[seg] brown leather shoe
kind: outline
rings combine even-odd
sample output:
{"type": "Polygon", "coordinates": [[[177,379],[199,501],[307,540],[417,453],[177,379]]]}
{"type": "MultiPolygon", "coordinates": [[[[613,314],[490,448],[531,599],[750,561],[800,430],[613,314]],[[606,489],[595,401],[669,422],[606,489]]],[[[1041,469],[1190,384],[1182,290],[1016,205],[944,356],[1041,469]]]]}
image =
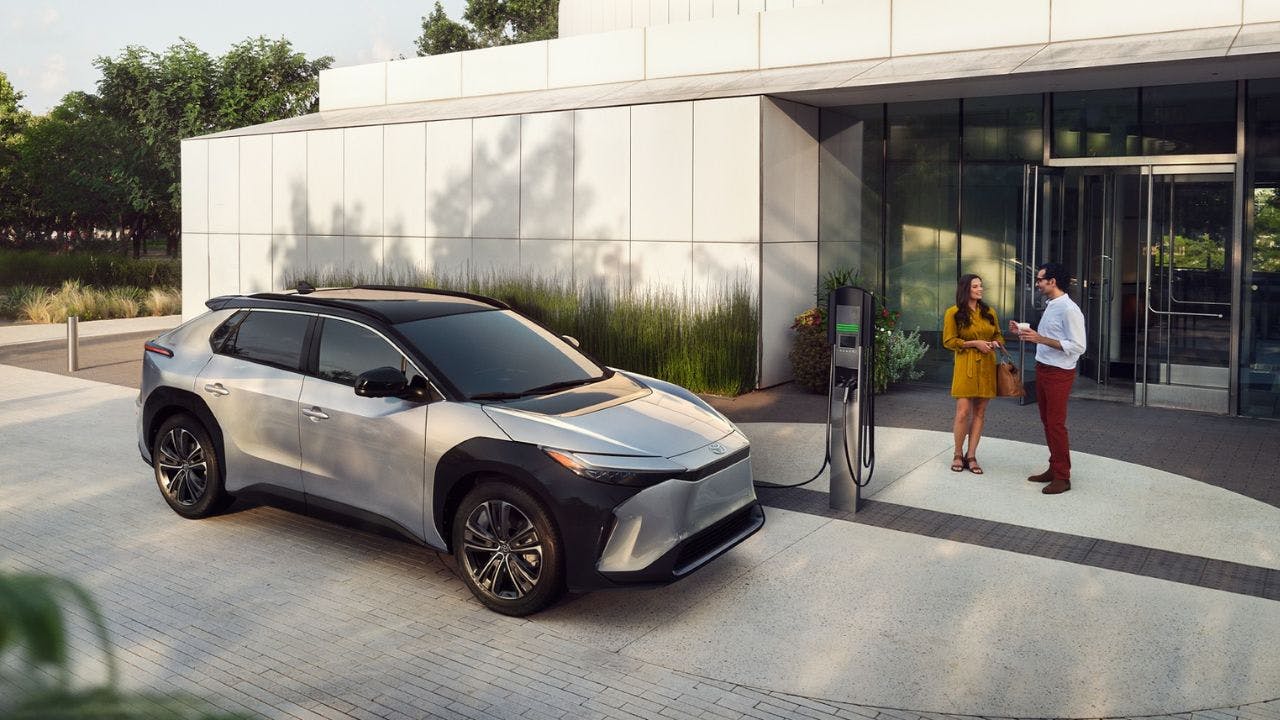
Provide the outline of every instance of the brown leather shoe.
{"type": "Polygon", "coordinates": [[[1053,479],[1047,486],[1043,488],[1041,492],[1044,494],[1059,494],[1070,490],[1070,481],[1063,479],[1053,479]]]}
{"type": "Polygon", "coordinates": [[[1037,475],[1028,476],[1027,480],[1031,482],[1044,483],[1050,483],[1053,479],[1051,468],[1037,475]]]}

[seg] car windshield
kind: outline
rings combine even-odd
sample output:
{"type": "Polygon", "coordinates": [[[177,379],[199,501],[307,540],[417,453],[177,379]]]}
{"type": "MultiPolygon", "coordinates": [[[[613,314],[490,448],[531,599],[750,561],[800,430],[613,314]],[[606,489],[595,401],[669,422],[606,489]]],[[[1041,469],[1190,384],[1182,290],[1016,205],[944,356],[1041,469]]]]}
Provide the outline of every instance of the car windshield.
{"type": "Polygon", "coordinates": [[[396,328],[425,355],[450,382],[468,397],[475,399],[507,399],[585,384],[604,378],[609,372],[539,325],[511,311],[479,311],[432,318],[397,324],[396,328]]]}

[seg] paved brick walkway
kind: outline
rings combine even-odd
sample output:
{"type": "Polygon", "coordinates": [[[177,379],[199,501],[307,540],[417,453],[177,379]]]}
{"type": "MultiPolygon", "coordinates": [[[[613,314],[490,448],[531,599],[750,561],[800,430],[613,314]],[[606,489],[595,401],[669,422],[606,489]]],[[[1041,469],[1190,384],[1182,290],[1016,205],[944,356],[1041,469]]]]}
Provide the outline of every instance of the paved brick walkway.
{"type": "MultiPolygon", "coordinates": [[[[132,426],[118,428],[122,418],[104,415],[128,404],[127,394],[104,386],[71,410],[74,421],[115,435],[81,439],[92,445],[76,463],[65,463],[67,438],[51,420],[48,407],[6,407],[0,455],[0,568],[54,573],[79,579],[91,588],[107,613],[115,651],[130,686],[197,693],[226,709],[275,718],[545,718],[856,719],[912,720],[952,716],[829,702],[720,682],[560,637],[539,623],[502,617],[481,609],[453,576],[449,560],[402,542],[266,507],[248,507],[201,523],[181,521],[164,508],[131,447],[132,426]]],[[[1280,442],[1280,424],[1081,402],[1072,405],[1072,428],[1079,449],[1160,467],[1236,489],[1277,505],[1276,469],[1268,464],[1280,442]],[[1254,478],[1231,480],[1231,472],[1254,473],[1254,478]]],[[[881,399],[881,424],[945,430],[950,403],[943,389],[902,387],[881,399]]],[[[739,420],[822,421],[822,400],[781,390],[740,399],[726,409],[739,420]]],[[[988,424],[994,436],[1038,442],[1033,409],[996,404],[988,424]]],[[[1262,703],[1166,716],[1199,720],[1280,720],[1280,699],[1262,703]]],[[[86,658],[94,657],[92,636],[81,625],[74,634],[86,658]]],[[[101,664],[86,659],[76,671],[84,679],[101,678],[101,664]]],[[[42,350],[28,345],[24,354],[6,353],[0,364],[37,356],[42,350]]],[[[136,353],[137,338],[122,339],[119,353],[136,353]]],[[[743,618],[768,633],[768,618],[743,618]]],[[[101,361],[122,368],[128,358],[101,361]]]]}

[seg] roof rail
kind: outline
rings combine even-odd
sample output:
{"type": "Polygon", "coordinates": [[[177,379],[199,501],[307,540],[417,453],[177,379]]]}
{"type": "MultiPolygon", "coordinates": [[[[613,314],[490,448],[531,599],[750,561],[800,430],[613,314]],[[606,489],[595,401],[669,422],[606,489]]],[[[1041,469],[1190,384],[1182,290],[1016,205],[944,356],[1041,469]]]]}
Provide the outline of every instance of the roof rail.
{"type": "Polygon", "coordinates": [[[411,292],[458,297],[485,303],[500,309],[507,310],[511,309],[507,303],[490,297],[466,292],[410,286],[384,285],[363,285],[357,285],[352,289],[363,289],[387,291],[411,292]]]}
{"type": "Polygon", "coordinates": [[[359,303],[352,303],[304,294],[257,293],[247,297],[256,299],[291,302],[342,309],[358,313],[385,323],[391,323],[390,318],[369,306],[359,303]]]}

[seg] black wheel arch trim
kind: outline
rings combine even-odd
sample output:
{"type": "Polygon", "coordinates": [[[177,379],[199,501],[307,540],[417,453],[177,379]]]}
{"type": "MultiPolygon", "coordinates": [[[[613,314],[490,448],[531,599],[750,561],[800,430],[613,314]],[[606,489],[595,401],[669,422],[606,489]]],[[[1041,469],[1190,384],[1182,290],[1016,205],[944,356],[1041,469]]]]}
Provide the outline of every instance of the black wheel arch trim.
{"type": "Polygon", "coordinates": [[[603,579],[595,568],[606,538],[604,531],[612,525],[613,509],[641,489],[592,481],[575,475],[554,461],[535,445],[493,438],[472,438],[447,451],[437,464],[432,495],[431,519],[452,553],[452,515],[456,505],[474,481],[487,477],[504,479],[529,492],[544,505],[556,526],[562,545],[566,582],[570,589],[601,587],[603,579]]]}
{"type": "Polygon", "coordinates": [[[148,451],[154,444],[156,435],[165,419],[178,412],[184,412],[194,416],[204,427],[211,437],[220,462],[217,463],[221,480],[225,482],[225,457],[223,436],[219,425],[204,399],[192,392],[164,386],[155,389],[147,398],[143,407],[143,423],[148,451]]]}

